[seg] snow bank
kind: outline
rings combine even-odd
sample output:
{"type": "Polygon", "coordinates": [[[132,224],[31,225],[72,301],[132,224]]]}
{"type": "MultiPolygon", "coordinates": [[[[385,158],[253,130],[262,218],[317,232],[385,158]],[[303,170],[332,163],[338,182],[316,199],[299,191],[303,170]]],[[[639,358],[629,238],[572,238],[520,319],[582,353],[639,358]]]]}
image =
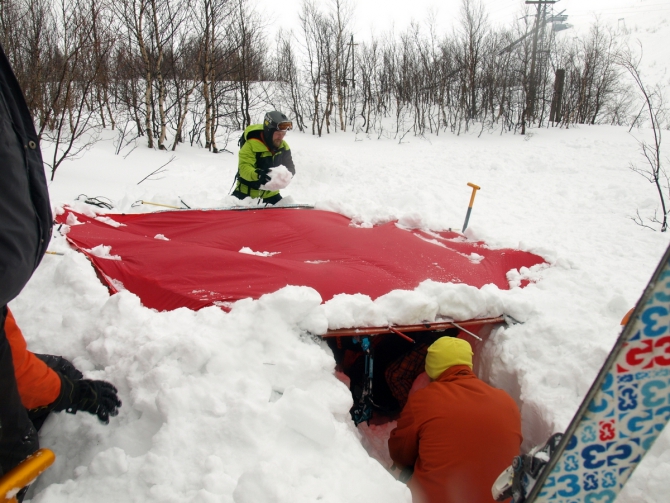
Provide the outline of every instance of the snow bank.
{"type": "Polygon", "coordinates": [[[320,499],[327,501],[400,501],[406,498],[406,489],[401,483],[388,483],[387,471],[366,455],[348,415],[352,402],[348,388],[333,375],[334,360],[324,344],[305,334],[327,329],[320,296],[311,288],[289,287],[255,301],[250,299],[236,303],[230,313],[212,307],[196,312],[185,309],[160,313],[144,308],[134,294],[123,292],[109,297],[83,256],[69,250],[64,257],[48,255],[27,289],[13,306],[34,350],[46,350],[70,357],[87,377],[113,381],[124,403],[119,416],[106,427],[88,414],[54,414],[42,430],[42,442],[58,453],[54,467],[38,480],[34,502],[89,501],[94,494],[96,501],[314,501],[320,499]],[[31,298],[45,300],[45,294],[50,304],[33,315],[31,298]]]}
{"type": "MultiPolygon", "coordinates": [[[[631,219],[636,213],[653,214],[656,196],[646,181],[627,167],[639,154],[637,144],[624,127],[585,127],[536,130],[528,137],[493,134],[408,138],[402,143],[348,132],[321,139],[293,132],[289,140],[299,174],[282,195],[346,214],[362,227],[399,219],[407,228],[460,229],[470,196],[467,181],[480,186],[466,235],[500,248],[517,248],[537,253],[549,261],[550,267],[510,272],[510,291],[424,282],[412,291],[394,292],[375,300],[361,295],[339,296],[324,304],[310,288],[289,287],[257,300],[238,301],[227,314],[216,308],[158,313],[142,307],[135,296],[125,291],[110,297],[84,256],[70,251],[63,237],[55,238],[49,249],[66,255],[47,255],[29,284],[11,306],[32,350],[67,356],[89,377],[108,379],[118,386],[123,404],[120,415],[104,427],[88,414],[54,414],[41,431],[41,444],[57,452],[56,464],[37,481],[30,495],[35,502],[120,501],[360,501],[409,502],[409,492],[366,453],[347,413],[352,400],[345,386],[333,375],[334,361],[328,349],[307,334],[343,327],[403,323],[439,316],[463,318],[504,313],[520,322],[494,331],[479,349],[482,378],[512,394],[522,411],[525,446],[544,441],[550,433],[565,429],[618,335],[620,318],[635,304],[669,242],[668,236],[639,227],[631,219]]],[[[180,206],[223,207],[241,203],[227,195],[237,169],[235,156],[212,155],[182,145],[164,178],[135,184],[164,161],[162,153],[138,147],[127,159],[114,156],[111,141],[98,144],[81,159],[62,165],[49,190],[54,204],[72,204],[79,194],[109,197],[118,211],[143,212],[161,209],[137,200],[180,206]]],[[[665,431],[629,481],[618,501],[659,503],[666,500],[669,432],[665,431]]]]}

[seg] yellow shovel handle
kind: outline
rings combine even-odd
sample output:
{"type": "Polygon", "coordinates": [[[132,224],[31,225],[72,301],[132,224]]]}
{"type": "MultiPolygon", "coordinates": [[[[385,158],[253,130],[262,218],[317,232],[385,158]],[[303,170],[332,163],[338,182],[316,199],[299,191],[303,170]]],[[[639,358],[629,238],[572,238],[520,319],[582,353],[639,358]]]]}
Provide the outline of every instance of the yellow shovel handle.
{"type": "Polygon", "coordinates": [[[17,503],[16,494],[22,489],[31,483],[55,461],[55,454],[49,449],[44,448],[37,451],[28,457],[18,465],[3,476],[0,480],[0,502],[17,503]]]}
{"type": "Polygon", "coordinates": [[[475,184],[468,182],[467,185],[471,187],[472,187],[473,190],[471,196],[471,197],[468,208],[472,208],[473,206],[475,197],[477,190],[479,190],[482,188],[475,184]]]}

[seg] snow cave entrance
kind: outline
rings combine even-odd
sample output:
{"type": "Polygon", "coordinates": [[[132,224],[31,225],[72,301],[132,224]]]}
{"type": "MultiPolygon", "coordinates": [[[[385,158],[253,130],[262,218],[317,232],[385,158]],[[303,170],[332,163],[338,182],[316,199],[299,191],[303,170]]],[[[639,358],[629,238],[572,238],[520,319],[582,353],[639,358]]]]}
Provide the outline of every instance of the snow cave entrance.
{"type": "Polygon", "coordinates": [[[350,388],[354,404],[350,412],[361,436],[361,443],[369,454],[392,473],[393,462],[390,457],[387,444],[391,431],[395,428],[398,416],[410,395],[428,384],[430,380],[424,370],[426,350],[433,342],[442,337],[458,337],[470,343],[473,349],[473,370],[478,377],[487,381],[490,363],[483,356],[483,348],[493,330],[506,322],[503,317],[455,322],[449,321],[403,326],[332,330],[322,337],[334,353],[336,376],[350,388]]]}

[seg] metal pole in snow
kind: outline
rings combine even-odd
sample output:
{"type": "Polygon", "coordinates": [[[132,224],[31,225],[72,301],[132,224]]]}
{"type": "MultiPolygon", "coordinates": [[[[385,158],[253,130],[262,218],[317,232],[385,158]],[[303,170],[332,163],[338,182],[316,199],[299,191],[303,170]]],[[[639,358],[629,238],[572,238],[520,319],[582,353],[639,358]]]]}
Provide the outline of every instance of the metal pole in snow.
{"type": "Polygon", "coordinates": [[[165,207],[175,209],[184,209],[182,208],[174,206],[158,203],[148,201],[140,200],[136,202],[140,203],[139,204],[149,205],[165,207]]]}
{"type": "Polygon", "coordinates": [[[462,232],[465,232],[466,228],[467,228],[472,209],[474,202],[475,197],[477,190],[480,190],[480,187],[472,183],[468,182],[467,185],[471,187],[472,187],[472,192],[471,197],[468,208],[462,232]]]}

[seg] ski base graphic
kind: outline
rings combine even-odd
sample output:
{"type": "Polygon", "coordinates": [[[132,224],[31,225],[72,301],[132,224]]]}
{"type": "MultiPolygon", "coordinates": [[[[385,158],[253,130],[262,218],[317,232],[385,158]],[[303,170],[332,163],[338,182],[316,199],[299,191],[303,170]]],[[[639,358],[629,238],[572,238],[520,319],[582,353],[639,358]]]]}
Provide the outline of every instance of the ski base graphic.
{"type": "Polygon", "coordinates": [[[643,295],[571,423],[536,480],[526,475],[520,480],[528,496],[516,493],[513,501],[531,503],[613,503],[624,484],[670,419],[670,248],[668,248],[643,295]]]}

